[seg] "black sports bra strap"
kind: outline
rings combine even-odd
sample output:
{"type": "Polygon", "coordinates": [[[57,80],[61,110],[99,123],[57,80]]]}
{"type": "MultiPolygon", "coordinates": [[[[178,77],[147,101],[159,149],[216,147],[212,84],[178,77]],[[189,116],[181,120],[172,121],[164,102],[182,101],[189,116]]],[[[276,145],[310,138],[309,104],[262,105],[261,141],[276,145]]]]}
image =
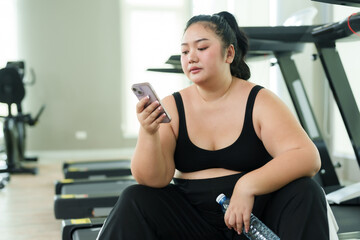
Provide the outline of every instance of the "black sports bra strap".
{"type": "Polygon", "coordinates": [[[177,108],[179,117],[179,131],[184,130],[185,126],[185,116],[184,107],[183,103],[182,98],[179,92],[174,92],[173,95],[174,96],[177,108]]]}
{"type": "Polygon", "coordinates": [[[263,87],[259,85],[255,85],[251,90],[249,94],[247,102],[246,111],[245,122],[251,123],[252,126],[252,117],[253,109],[255,101],[255,99],[258,93],[263,87]]]}

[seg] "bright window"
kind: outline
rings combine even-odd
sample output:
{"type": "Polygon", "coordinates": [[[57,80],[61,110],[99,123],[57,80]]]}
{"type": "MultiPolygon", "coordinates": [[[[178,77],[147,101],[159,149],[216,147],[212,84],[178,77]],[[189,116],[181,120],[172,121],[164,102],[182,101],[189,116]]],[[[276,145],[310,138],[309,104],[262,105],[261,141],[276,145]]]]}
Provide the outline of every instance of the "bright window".
{"type": "Polygon", "coordinates": [[[160,73],[147,71],[148,68],[153,68],[164,67],[166,61],[171,55],[180,54],[180,46],[183,30],[188,16],[185,16],[186,0],[180,1],[174,1],[162,0],[150,1],[138,0],[132,1],[128,0],[122,4],[121,35],[121,52],[123,88],[123,105],[124,112],[122,129],[126,137],[135,137],[138,132],[139,124],[137,120],[135,106],[138,100],[132,92],[131,87],[132,83],[146,82],[150,82],[156,91],[159,97],[162,98],[185,87],[189,82],[183,74],[160,73]]]}

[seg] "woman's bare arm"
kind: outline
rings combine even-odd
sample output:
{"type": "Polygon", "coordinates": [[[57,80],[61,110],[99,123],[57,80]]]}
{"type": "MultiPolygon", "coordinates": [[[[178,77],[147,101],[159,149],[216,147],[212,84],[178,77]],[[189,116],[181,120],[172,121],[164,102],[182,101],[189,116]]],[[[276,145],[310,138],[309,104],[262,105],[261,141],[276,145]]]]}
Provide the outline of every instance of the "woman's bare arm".
{"type": "Polygon", "coordinates": [[[155,120],[157,115],[157,108],[160,106],[155,103],[143,110],[143,108],[147,101],[143,99],[138,103],[137,108],[138,117],[140,125],[139,135],[134,154],[131,161],[131,169],[134,177],[138,183],[154,187],[163,187],[170,183],[175,171],[174,156],[173,158],[176,144],[176,138],[173,129],[173,125],[177,123],[177,116],[175,103],[172,96],[167,96],[162,102],[162,103],[172,117],[174,116],[170,123],[159,123],[162,119],[155,120]]]}
{"type": "Polygon", "coordinates": [[[259,92],[254,105],[253,120],[254,127],[258,135],[269,153],[274,158],[260,168],[249,172],[239,179],[234,188],[229,207],[225,215],[225,223],[229,228],[233,228],[240,233],[243,226],[248,230],[250,221],[250,214],[252,210],[255,196],[266,194],[277,190],[289,183],[301,177],[312,177],[318,172],[321,164],[319,154],[317,149],[300,125],[297,120],[282,101],[270,91],[264,89],[259,92]]]}
{"type": "Polygon", "coordinates": [[[249,173],[242,179],[254,195],[260,195],[275,191],[294,180],[303,177],[312,177],[319,171],[321,163],[319,154],[317,148],[308,136],[294,116],[283,102],[274,94],[265,89],[259,91],[254,110],[254,123],[259,132],[259,136],[267,150],[274,158],[262,167],[249,173]]]}

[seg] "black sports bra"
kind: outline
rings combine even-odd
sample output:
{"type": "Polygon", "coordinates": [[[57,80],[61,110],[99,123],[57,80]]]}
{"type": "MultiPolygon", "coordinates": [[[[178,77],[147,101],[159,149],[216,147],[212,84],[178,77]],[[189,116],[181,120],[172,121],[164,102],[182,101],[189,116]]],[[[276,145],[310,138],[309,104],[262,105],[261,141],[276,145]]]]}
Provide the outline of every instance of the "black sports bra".
{"type": "Polygon", "coordinates": [[[236,141],[229,146],[218,150],[207,150],[200,148],[193,144],[189,138],[186,125],[185,114],[182,98],[179,92],[173,93],[178,111],[179,119],[179,132],[174,157],[176,170],[177,169],[182,172],[190,172],[213,168],[223,168],[236,171],[247,172],[258,168],[262,166],[272,159],[272,158],[265,148],[261,140],[257,136],[253,126],[252,117],[253,107],[257,93],[263,88],[257,85],[258,86],[253,87],[248,97],[243,127],[242,131],[236,141]]]}

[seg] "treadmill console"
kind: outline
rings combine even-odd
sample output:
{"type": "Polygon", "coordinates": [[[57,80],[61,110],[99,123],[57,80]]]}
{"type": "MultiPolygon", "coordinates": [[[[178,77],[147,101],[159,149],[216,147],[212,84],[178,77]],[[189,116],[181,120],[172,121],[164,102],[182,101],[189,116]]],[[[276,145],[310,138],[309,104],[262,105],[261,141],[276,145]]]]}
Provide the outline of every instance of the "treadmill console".
{"type": "Polygon", "coordinates": [[[360,0],[311,0],[314,1],[328,3],[333,4],[349,6],[360,7],[360,0]]]}
{"type": "Polygon", "coordinates": [[[333,23],[327,24],[317,27],[312,30],[312,34],[316,39],[317,41],[321,40],[326,41],[339,39],[347,37],[353,34],[356,32],[360,31],[360,12],[358,13],[353,15],[341,21],[333,23]]]}

